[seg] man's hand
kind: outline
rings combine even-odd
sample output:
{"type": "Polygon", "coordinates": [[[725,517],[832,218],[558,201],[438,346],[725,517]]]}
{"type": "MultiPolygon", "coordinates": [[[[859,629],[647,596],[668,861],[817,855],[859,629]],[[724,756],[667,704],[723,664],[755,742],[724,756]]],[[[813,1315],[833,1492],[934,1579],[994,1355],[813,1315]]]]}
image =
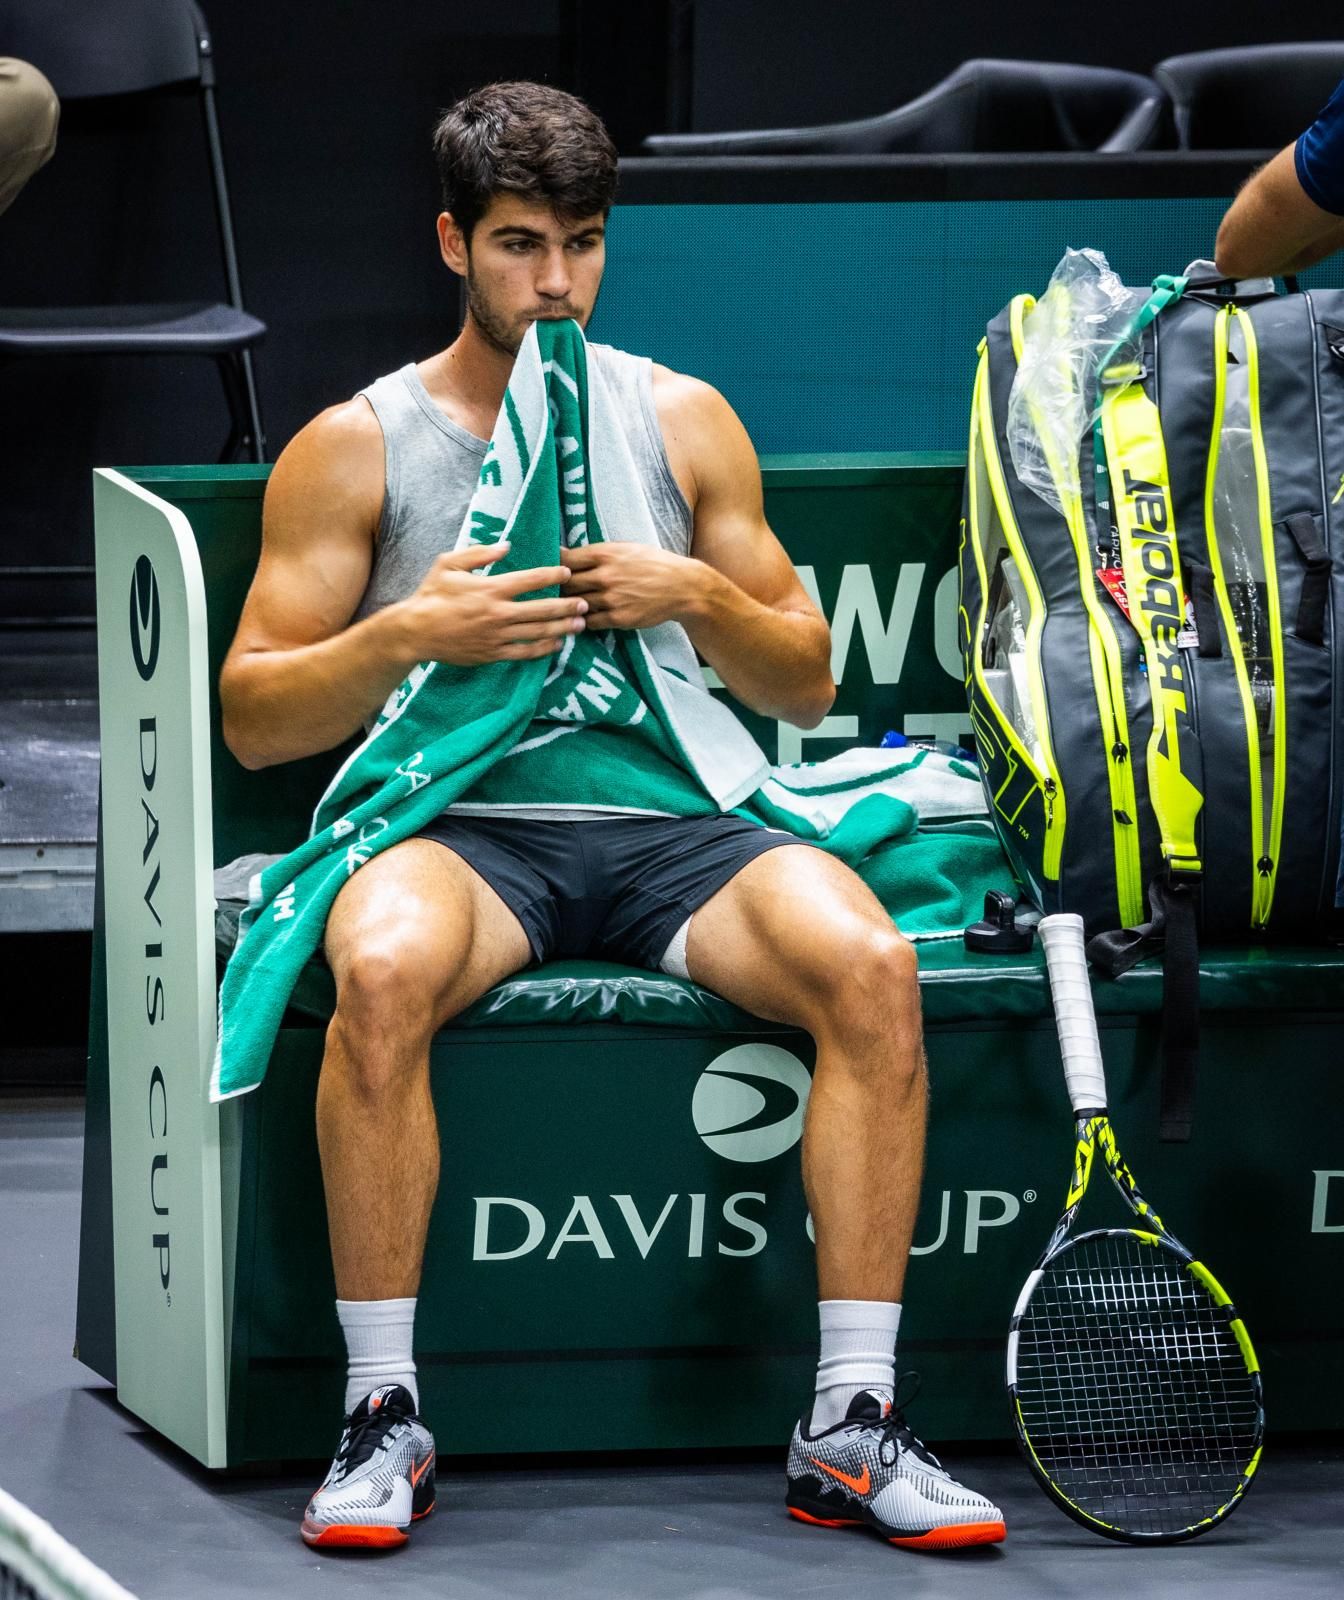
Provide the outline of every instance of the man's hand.
{"type": "Polygon", "coordinates": [[[584,629],[588,600],[573,596],[521,601],[519,595],[565,583],[572,576],[567,566],[525,569],[504,574],[480,576],[473,570],[501,560],[509,548],[506,542],[492,545],[474,545],[438,556],[416,592],[398,606],[398,637],[406,667],[429,659],[463,667],[501,660],[531,659],[552,654],[562,647],[564,638],[584,629]]]}
{"type": "Polygon", "coordinates": [[[696,610],[703,585],[703,564],[697,560],[643,543],[612,541],[568,549],[563,556],[573,575],[563,586],[566,596],[582,596],[588,605],[587,626],[590,630],[647,628],[669,620],[683,621],[696,610]]]}

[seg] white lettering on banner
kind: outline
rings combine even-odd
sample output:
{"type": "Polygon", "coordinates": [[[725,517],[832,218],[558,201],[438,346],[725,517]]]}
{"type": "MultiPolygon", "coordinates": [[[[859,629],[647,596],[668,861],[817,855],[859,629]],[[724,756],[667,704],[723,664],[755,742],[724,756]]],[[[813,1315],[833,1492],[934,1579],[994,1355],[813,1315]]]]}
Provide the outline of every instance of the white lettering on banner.
{"type": "Polygon", "coordinates": [[[706,1196],[702,1193],[692,1193],[689,1197],[691,1204],[691,1220],[688,1238],[688,1259],[701,1258],[703,1251],[703,1240],[706,1196]]]}
{"type": "Polygon", "coordinates": [[[912,1256],[930,1255],[940,1249],[947,1239],[951,1207],[951,1192],[946,1189],[942,1191],[939,1230],[933,1243],[921,1246],[911,1245],[910,1252],[912,1256]]]}
{"type": "MultiPolygon", "coordinates": [[[[569,1198],[568,1209],[544,1254],[547,1262],[559,1259],[565,1246],[588,1245],[593,1259],[607,1261],[632,1254],[622,1240],[627,1233],[640,1260],[646,1260],[660,1238],[664,1254],[679,1252],[680,1229],[670,1225],[684,1195],[675,1193],[641,1203],[630,1193],[605,1196],[575,1195],[569,1198]],[[602,1219],[609,1199],[616,1213],[602,1219]]],[[[474,1197],[473,1262],[508,1262],[541,1250],[552,1228],[540,1206],[523,1198],[499,1195],[474,1197]],[[519,1240],[519,1218],[526,1228],[519,1240]]],[[[997,1189],[954,1191],[940,1190],[938,1229],[932,1242],[912,1245],[911,1256],[933,1255],[950,1239],[954,1192],[964,1196],[966,1208],[961,1237],[964,1254],[979,1254],[982,1232],[1012,1224],[1020,1215],[1022,1202],[1034,1202],[1037,1191],[1026,1189],[1021,1200],[1013,1193],[997,1189]]],[[[768,1195],[761,1191],[738,1191],[723,1199],[720,1214],[724,1229],[733,1230],[712,1241],[712,1254],[747,1259],[763,1252],[770,1241],[765,1222],[749,1214],[747,1207],[768,1207],[768,1195]]],[[[705,1255],[706,1193],[686,1193],[685,1259],[700,1260],[705,1255]]],[[[1344,1232],[1344,1226],[1324,1226],[1323,1178],[1344,1177],[1341,1172],[1318,1175],[1317,1231],[1344,1232]]],[[[810,1214],[805,1223],[808,1239],[816,1242],[810,1214]]]]}
{"type": "Polygon", "coordinates": [[[724,1220],[749,1235],[753,1241],[748,1248],[733,1248],[719,1241],[718,1252],[722,1255],[737,1257],[749,1257],[758,1254],[767,1244],[767,1230],[757,1222],[741,1214],[738,1208],[740,1203],[750,1199],[764,1205],[766,1198],[764,1193],[743,1192],[732,1196],[725,1202],[723,1210],[724,1220]]]}
{"type": "Polygon", "coordinates": [[[971,726],[968,711],[942,713],[908,713],[902,719],[902,731],[912,737],[920,736],[946,740],[954,744],[965,744],[971,735],[971,726]]]}
{"type": "Polygon", "coordinates": [[[547,1260],[555,1260],[562,1246],[572,1243],[590,1243],[602,1259],[614,1259],[614,1254],[591,1201],[587,1195],[576,1195],[569,1213],[547,1256],[547,1260]],[[571,1231],[575,1223],[582,1221],[586,1231],[571,1231]]]}
{"type": "Polygon", "coordinates": [[[622,1215],[642,1258],[647,1258],[650,1249],[679,1197],[676,1193],[669,1196],[651,1229],[646,1229],[632,1196],[628,1194],[612,1195],[622,1215]]]}
{"type": "Polygon", "coordinates": [[[964,1232],[964,1254],[978,1253],[979,1235],[983,1229],[1002,1226],[1015,1220],[1020,1211],[1020,1203],[1016,1195],[1004,1191],[992,1190],[967,1190],[967,1208],[964,1232]],[[1001,1208],[997,1216],[984,1216],[983,1203],[989,1200],[997,1201],[1001,1208]]]}
{"type": "MultiPolygon", "coordinates": [[[[545,1255],[546,1261],[556,1261],[564,1246],[589,1245],[599,1261],[616,1258],[621,1222],[641,1260],[647,1259],[657,1239],[672,1237],[666,1227],[683,1196],[679,1192],[664,1197],[651,1226],[643,1218],[654,1210],[654,1203],[646,1202],[643,1211],[630,1193],[609,1195],[618,1216],[604,1224],[593,1196],[576,1194],[545,1255]]],[[[474,1197],[473,1262],[508,1262],[533,1253],[543,1245],[549,1229],[541,1207],[523,1198],[499,1195],[474,1197]],[[525,1235],[517,1242],[517,1217],[525,1222],[525,1235]]],[[[719,1255],[744,1258],[758,1255],[768,1244],[767,1228],[744,1210],[749,1205],[765,1206],[768,1197],[762,1192],[741,1191],[725,1197],[721,1210],[723,1224],[735,1233],[714,1243],[719,1255]],[[737,1242],[736,1235],[745,1235],[746,1243],[737,1242]]],[[[688,1210],[685,1252],[687,1260],[703,1258],[707,1195],[703,1193],[687,1193],[688,1210]]]]}
{"type": "MultiPolygon", "coordinates": [[[[846,565],[843,569],[830,626],[832,635],[832,675],[837,685],[841,684],[856,621],[867,655],[871,682],[882,684],[899,682],[925,570],[925,563],[904,563],[898,570],[889,619],[884,624],[871,568],[867,565],[846,565]]],[[[822,609],[814,567],[797,567],[800,582],[818,609],[822,609]]]]}
{"type": "Polygon", "coordinates": [[[958,620],[959,612],[959,572],[954,567],[943,576],[935,591],[933,612],[934,648],[936,657],[943,670],[959,684],[965,681],[960,649],[958,620]]]}
{"type": "Polygon", "coordinates": [[[501,1261],[515,1259],[532,1251],[541,1243],[545,1232],[544,1214],[530,1202],[510,1197],[495,1196],[491,1197],[475,1197],[476,1212],[473,1245],[473,1260],[486,1260],[501,1261]],[[523,1243],[515,1248],[491,1251],[488,1244],[492,1208],[497,1206],[510,1206],[523,1215],[527,1222],[527,1233],[523,1243]]]}
{"type": "Polygon", "coordinates": [[[1316,1233],[1344,1233],[1344,1222],[1331,1224],[1327,1222],[1330,1181],[1337,1179],[1344,1179],[1344,1170],[1314,1170],[1314,1189],[1311,1232],[1316,1233]]]}

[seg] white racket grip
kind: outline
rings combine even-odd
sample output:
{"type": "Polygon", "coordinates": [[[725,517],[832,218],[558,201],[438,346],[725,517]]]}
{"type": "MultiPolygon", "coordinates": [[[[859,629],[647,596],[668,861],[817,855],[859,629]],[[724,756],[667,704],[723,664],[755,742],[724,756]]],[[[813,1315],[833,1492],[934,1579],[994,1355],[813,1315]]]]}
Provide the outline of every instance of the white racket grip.
{"type": "Polygon", "coordinates": [[[1084,1110],[1105,1111],[1107,1102],[1105,1076],[1085,952],[1082,918],[1075,914],[1054,914],[1044,917],[1037,927],[1045,953],[1066,1084],[1075,1114],[1084,1110]]]}

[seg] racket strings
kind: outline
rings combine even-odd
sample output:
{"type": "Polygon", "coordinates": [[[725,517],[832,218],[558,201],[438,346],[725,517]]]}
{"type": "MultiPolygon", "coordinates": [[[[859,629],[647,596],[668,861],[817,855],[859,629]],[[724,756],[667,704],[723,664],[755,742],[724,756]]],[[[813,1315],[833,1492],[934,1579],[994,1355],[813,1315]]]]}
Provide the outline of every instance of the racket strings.
{"type": "Polygon", "coordinates": [[[1124,1233],[1083,1237],[1047,1266],[1023,1312],[1018,1330],[1017,1395],[1023,1427],[1041,1468],[1073,1505],[1112,1526],[1143,1534],[1173,1534],[1221,1510],[1234,1497],[1260,1438],[1260,1404],[1257,1380],[1249,1372],[1226,1313],[1175,1254],[1124,1233]]]}

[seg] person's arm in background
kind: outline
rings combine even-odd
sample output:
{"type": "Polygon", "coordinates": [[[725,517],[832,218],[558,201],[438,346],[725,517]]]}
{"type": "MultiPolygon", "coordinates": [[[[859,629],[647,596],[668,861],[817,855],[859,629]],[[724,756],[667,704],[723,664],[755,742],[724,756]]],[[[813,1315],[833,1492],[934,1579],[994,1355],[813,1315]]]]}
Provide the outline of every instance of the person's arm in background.
{"type": "Polygon", "coordinates": [[[1220,225],[1215,250],[1216,266],[1229,280],[1299,272],[1344,247],[1344,87],[1342,83],[1311,127],[1252,176],[1242,188],[1220,225]]]}
{"type": "Polygon", "coordinates": [[[4,212],[28,180],[51,156],[55,148],[60,106],[50,84],[42,73],[26,62],[0,55],[0,213],[4,212]]]}

